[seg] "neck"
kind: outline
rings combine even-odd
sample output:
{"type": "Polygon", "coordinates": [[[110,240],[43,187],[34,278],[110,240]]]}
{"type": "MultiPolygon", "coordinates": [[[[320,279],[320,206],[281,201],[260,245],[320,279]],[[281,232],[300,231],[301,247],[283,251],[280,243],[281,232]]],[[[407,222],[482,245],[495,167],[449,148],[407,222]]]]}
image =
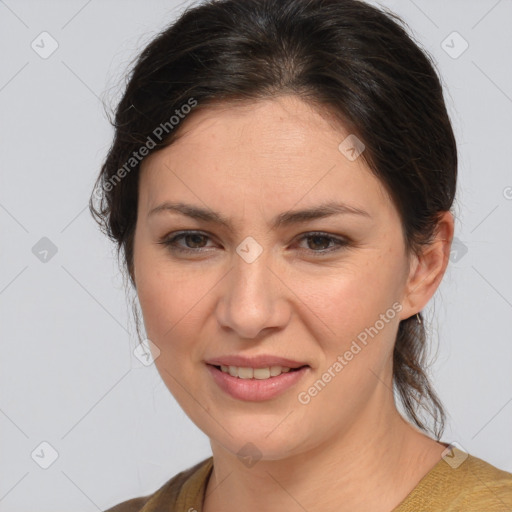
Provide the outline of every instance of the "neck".
{"type": "Polygon", "coordinates": [[[420,480],[441,458],[441,454],[445,446],[431,439],[405,421],[400,415],[392,400],[386,405],[376,409],[375,404],[369,405],[342,435],[337,433],[312,449],[278,460],[260,460],[251,467],[243,466],[237,456],[211,440],[214,466],[207,486],[203,512],[233,512],[241,510],[248,512],[283,510],[338,512],[348,511],[355,512],[390,512],[410,493],[420,480]]]}

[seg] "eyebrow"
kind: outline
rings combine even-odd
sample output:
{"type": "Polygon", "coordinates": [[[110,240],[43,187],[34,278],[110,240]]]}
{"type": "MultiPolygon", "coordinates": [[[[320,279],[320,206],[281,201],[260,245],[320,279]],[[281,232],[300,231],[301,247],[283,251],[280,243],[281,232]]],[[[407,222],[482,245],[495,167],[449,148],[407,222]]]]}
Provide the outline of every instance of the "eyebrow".
{"type": "MultiPolygon", "coordinates": [[[[341,214],[359,215],[371,218],[370,214],[364,210],[343,203],[329,202],[308,209],[289,211],[284,212],[276,216],[272,223],[272,229],[274,230],[280,227],[303,223],[308,221],[341,214]]],[[[192,218],[210,223],[221,225],[232,230],[232,221],[219,213],[208,209],[185,203],[167,201],[153,208],[149,213],[148,217],[164,212],[175,212],[192,218]]]]}

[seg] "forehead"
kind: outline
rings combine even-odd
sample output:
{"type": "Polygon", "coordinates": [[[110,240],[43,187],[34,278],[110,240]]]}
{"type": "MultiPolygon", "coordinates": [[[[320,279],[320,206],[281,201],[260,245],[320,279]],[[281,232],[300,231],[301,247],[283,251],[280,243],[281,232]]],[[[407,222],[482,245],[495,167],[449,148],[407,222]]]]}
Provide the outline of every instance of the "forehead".
{"type": "Polygon", "coordinates": [[[223,208],[243,198],[247,206],[253,200],[262,208],[281,206],[290,208],[300,200],[302,206],[320,200],[340,200],[367,209],[380,208],[390,201],[380,182],[366,166],[361,157],[351,161],[340,151],[339,146],[350,134],[341,126],[326,118],[310,105],[293,96],[284,96],[279,98],[235,105],[231,104],[217,105],[196,111],[182,122],[178,138],[169,146],[153,154],[142,162],[141,170],[140,191],[148,206],[183,194],[223,208]]]}
{"type": "Polygon", "coordinates": [[[311,105],[307,104],[295,96],[279,96],[273,99],[266,99],[249,102],[215,104],[197,109],[181,123],[178,140],[172,144],[179,147],[184,151],[188,151],[192,147],[199,145],[203,148],[218,152],[228,148],[232,155],[268,157],[275,159],[281,157],[300,159],[309,154],[319,159],[326,148],[335,148],[348,134],[341,124],[335,125],[333,119],[329,120],[311,105]],[[323,139],[323,144],[318,146],[319,139],[323,139]]]}

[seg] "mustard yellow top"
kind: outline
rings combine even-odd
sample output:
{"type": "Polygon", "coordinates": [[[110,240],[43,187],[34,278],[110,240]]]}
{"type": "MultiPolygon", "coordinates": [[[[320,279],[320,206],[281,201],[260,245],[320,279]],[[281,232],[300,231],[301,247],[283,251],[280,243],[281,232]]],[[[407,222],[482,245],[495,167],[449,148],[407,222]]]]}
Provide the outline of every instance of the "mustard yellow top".
{"type": "MultiPolygon", "coordinates": [[[[512,473],[501,470],[482,460],[466,453],[453,446],[449,452],[421,479],[417,485],[392,512],[512,512],[512,473]]],[[[206,486],[213,467],[213,457],[209,457],[190,468],[177,474],[152,494],[123,502],[104,512],[201,512],[206,486]]]]}

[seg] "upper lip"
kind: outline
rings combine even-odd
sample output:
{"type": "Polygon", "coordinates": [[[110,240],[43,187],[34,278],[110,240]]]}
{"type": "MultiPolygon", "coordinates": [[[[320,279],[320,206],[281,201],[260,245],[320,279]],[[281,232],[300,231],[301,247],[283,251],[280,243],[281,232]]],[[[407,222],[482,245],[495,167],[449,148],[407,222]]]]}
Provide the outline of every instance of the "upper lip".
{"type": "Polygon", "coordinates": [[[308,366],[306,363],[300,362],[286,358],[269,355],[260,355],[251,357],[247,357],[238,355],[227,355],[206,360],[207,364],[219,366],[221,365],[228,366],[248,367],[255,368],[264,368],[272,366],[279,366],[293,368],[298,368],[304,366],[308,366]]]}

